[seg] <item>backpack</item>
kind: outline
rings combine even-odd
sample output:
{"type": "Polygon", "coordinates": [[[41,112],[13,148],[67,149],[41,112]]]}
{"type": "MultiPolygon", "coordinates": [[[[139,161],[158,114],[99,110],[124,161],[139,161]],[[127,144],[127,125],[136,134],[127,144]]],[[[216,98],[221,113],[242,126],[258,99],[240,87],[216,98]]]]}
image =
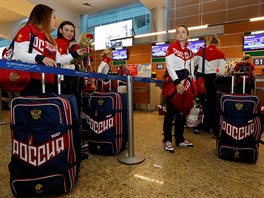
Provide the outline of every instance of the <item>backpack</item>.
{"type": "MultiPolygon", "coordinates": [[[[7,91],[21,91],[26,88],[26,87],[30,81],[31,75],[30,77],[30,72],[17,70],[4,69],[0,69],[1,74],[0,79],[0,88],[1,88],[7,91]]],[[[5,60],[11,60],[13,56],[14,52],[14,49],[15,37],[9,46],[4,49],[2,53],[2,59],[5,60]]],[[[32,53],[34,40],[35,38],[35,34],[32,33],[32,29],[31,26],[29,26],[30,30],[30,41],[28,53],[32,53]]]]}
{"type": "MultiPolygon", "coordinates": [[[[2,55],[2,59],[5,60],[11,60],[13,56],[14,50],[14,44],[16,37],[12,40],[12,41],[10,45],[3,50],[2,55]]],[[[28,52],[31,53],[32,53],[34,40],[35,38],[35,34],[32,33],[32,29],[30,25],[29,24],[30,32],[30,36],[31,34],[30,39],[29,49],[28,52]]]]}
{"type": "MultiPolygon", "coordinates": [[[[251,71],[250,64],[248,63],[244,64],[242,63],[238,63],[239,68],[238,72],[242,72],[245,73],[246,77],[246,84],[252,84],[254,82],[254,78],[252,74],[252,69],[251,71]]],[[[243,82],[243,75],[240,75],[236,77],[236,83],[242,84],[243,82]]]]}

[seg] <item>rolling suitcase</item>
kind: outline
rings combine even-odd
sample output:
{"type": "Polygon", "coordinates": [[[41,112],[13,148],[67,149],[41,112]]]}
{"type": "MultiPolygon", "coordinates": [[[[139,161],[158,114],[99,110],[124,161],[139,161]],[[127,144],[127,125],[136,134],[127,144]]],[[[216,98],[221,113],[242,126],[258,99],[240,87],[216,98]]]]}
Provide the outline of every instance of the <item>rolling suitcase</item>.
{"type": "MultiPolygon", "coordinates": [[[[259,100],[257,96],[252,95],[240,94],[233,94],[234,80],[234,76],[232,76],[232,88],[231,94],[225,94],[221,97],[220,102],[220,132],[217,141],[217,145],[216,145],[218,157],[229,160],[252,163],[254,163],[257,161],[259,152],[259,144],[261,136],[262,131],[263,131],[262,127],[263,125],[260,116],[259,100]]],[[[245,76],[244,81],[245,83],[245,76]]]]}
{"type": "Polygon", "coordinates": [[[82,127],[83,139],[88,141],[88,147],[90,152],[100,154],[111,155],[115,155],[119,153],[125,149],[128,141],[127,114],[127,95],[122,93],[108,92],[94,92],[89,94],[84,94],[82,98],[82,111],[81,115],[82,119],[82,127]]]}
{"type": "Polygon", "coordinates": [[[14,196],[23,197],[29,197],[41,195],[48,195],[68,192],[72,189],[78,177],[79,173],[81,157],[81,138],[80,123],[75,96],[63,96],[55,94],[42,94],[39,96],[18,97],[12,100],[11,107],[11,119],[10,123],[11,127],[12,151],[11,162],[9,163],[10,179],[10,184],[11,190],[14,196]]]}

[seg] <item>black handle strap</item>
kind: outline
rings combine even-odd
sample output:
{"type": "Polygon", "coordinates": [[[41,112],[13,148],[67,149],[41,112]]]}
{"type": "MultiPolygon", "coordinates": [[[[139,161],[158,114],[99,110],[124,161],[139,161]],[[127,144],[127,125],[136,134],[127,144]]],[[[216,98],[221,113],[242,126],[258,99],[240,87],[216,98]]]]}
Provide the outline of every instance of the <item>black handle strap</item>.
{"type": "Polygon", "coordinates": [[[32,53],[33,49],[33,45],[35,37],[35,34],[32,33],[32,29],[30,25],[29,24],[30,32],[30,41],[29,48],[28,52],[31,53],[32,53]]]}
{"type": "Polygon", "coordinates": [[[206,73],[205,72],[205,63],[206,51],[206,47],[204,47],[203,50],[203,54],[202,67],[202,74],[206,73]]]}
{"type": "Polygon", "coordinates": [[[191,63],[191,54],[189,48],[188,50],[188,54],[190,58],[189,67],[189,76],[192,76],[191,63]]]}

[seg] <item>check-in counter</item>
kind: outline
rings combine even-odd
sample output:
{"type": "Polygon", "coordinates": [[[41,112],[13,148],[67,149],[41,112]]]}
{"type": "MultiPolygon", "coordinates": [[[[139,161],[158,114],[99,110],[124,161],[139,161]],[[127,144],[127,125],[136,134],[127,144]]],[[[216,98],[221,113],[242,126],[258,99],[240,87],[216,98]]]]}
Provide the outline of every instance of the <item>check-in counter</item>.
{"type": "Polygon", "coordinates": [[[256,80],[255,89],[255,95],[257,95],[259,99],[261,107],[262,106],[264,106],[264,76],[257,76],[255,82],[256,80]]]}
{"type": "Polygon", "coordinates": [[[152,111],[157,110],[157,107],[160,103],[161,105],[161,88],[156,86],[155,87],[155,83],[133,82],[133,101],[134,109],[137,110],[152,111]]]}
{"type": "MultiPolygon", "coordinates": [[[[231,93],[231,76],[220,76],[222,77],[218,77],[216,81],[217,86],[217,90],[224,93],[231,93]]],[[[264,106],[264,76],[257,76],[255,79],[255,88],[254,93],[257,97],[258,96],[260,103],[261,106],[264,106]]]]}

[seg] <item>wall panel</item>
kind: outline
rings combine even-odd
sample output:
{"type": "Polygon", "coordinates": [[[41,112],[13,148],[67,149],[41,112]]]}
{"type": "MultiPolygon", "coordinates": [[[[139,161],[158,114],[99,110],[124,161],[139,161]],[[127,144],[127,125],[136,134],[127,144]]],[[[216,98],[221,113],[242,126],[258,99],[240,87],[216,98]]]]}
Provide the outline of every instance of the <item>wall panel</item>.
{"type": "Polygon", "coordinates": [[[264,21],[260,21],[256,22],[242,22],[230,24],[225,24],[224,27],[224,34],[234,33],[235,32],[248,32],[260,30],[264,30],[264,21]]]}
{"type": "Polygon", "coordinates": [[[207,13],[202,15],[202,24],[199,25],[210,24],[221,24],[225,22],[226,18],[226,12],[224,11],[217,11],[219,12],[207,13]]]}
{"type": "Polygon", "coordinates": [[[196,17],[200,17],[198,16],[200,12],[199,11],[199,7],[194,5],[190,6],[181,8],[176,8],[176,17],[177,19],[182,18],[187,16],[191,16],[195,15],[196,17]]]}
{"type": "Polygon", "coordinates": [[[261,2],[258,0],[230,0],[226,1],[227,3],[227,5],[228,9],[240,7],[251,6],[253,4],[257,4],[261,2]]]}
{"type": "Polygon", "coordinates": [[[171,29],[175,29],[176,25],[183,24],[187,26],[187,27],[196,26],[200,23],[200,21],[199,17],[195,16],[189,16],[191,17],[187,17],[178,19],[175,20],[175,24],[171,24],[173,25],[169,28],[171,29]]]}
{"type": "Polygon", "coordinates": [[[177,8],[181,7],[190,6],[195,5],[193,4],[199,5],[200,0],[199,2],[199,0],[176,0],[176,4],[175,7],[177,8]]]}
{"type": "MultiPolygon", "coordinates": [[[[170,6],[169,11],[171,18],[169,19],[174,20],[176,16],[177,23],[183,23],[189,26],[198,26],[202,24],[216,25],[223,24],[227,24],[233,22],[239,22],[246,21],[250,18],[256,17],[264,15],[264,0],[185,0],[187,1],[179,0],[170,1],[170,6]],[[193,15],[194,15],[201,20],[194,20],[193,15]]],[[[170,23],[170,30],[172,27],[174,22],[170,23]]]]}
{"type": "Polygon", "coordinates": [[[241,7],[243,8],[238,8],[230,10],[227,10],[227,21],[235,21],[248,20],[250,18],[256,17],[256,13],[258,13],[258,5],[254,5],[250,6],[245,7],[247,8],[241,7]]]}
{"type": "Polygon", "coordinates": [[[202,5],[202,9],[203,13],[205,13],[217,11],[222,11],[226,9],[226,1],[220,0],[222,1],[208,1],[203,3],[202,5]]]}

